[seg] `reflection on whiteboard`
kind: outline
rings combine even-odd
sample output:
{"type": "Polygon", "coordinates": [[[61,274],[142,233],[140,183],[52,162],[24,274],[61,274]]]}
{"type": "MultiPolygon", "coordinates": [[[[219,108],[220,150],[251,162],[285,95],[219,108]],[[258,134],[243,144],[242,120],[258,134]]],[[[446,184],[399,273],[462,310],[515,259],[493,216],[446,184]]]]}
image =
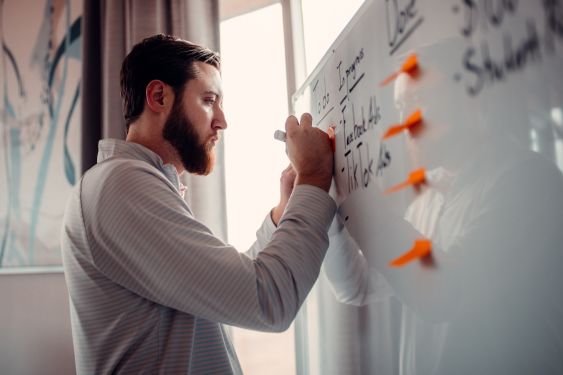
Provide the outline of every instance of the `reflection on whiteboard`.
{"type": "Polygon", "coordinates": [[[2,49],[0,64],[1,99],[0,108],[0,267],[61,265],[59,238],[62,217],[67,196],[80,174],[80,107],[79,103],[81,70],[80,53],[82,0],[61,1],[5,0],[0,3],[0,30],[2,49]]]}
{"type": "Polygon", "coordinates": [[[331,230],[331,244],[324,268],[327,279],[321,279],[308,305],[324,305],[322,311],[342,311],[323,291],[328,288],[338,301],[365,307],[324,318],[305,316],[308,325],[320,324],[325,338],[308,337],[308,344],[328,348],[319,362],[310,364],[309,373],[326,373],[327,362],[348,373],[452,374],[563,374],[563,298],[559,289],[563,282],[563,139],[563,81],[559,76],[563,60],[563,0],[528,2],[512,0],[427,1],[373,0],[365,3],[294,98],[295,112],[312,112],[314,124],[324,129],[335,125],[336,143],[333,194],[339,204],[338,221],[331,230]],[[361,327],[357,335],[346,333],[349,342],[359,342],[361,356],[353,363],[331,359],[347,353],[331,353],[327,345],[336,324],[348,325],[354,321],[361,327]],[[421,257],[403,255],[423,240],[431,244],[431,254],[421,257]],[[403,267],[389,267],[390,261],[408,258],[403,267]],[[383,348],[387,355],[373,358],[372,348],[383,348]],[[410,57],[416,56],[416,69],[407,66],[410,57]]]}

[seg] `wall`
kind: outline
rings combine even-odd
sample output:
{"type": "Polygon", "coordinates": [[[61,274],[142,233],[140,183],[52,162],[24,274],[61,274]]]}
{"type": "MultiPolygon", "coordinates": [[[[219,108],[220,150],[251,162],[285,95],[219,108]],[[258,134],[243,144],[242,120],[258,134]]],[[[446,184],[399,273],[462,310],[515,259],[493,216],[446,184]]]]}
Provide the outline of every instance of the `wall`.
{"type": "Polygon", "coordinates": [[[60,222],[66,198],[80,174],[80,113],[82,0],[5,0],[0,2],[0,38],[2,46],[0,60],[0,85],[3,89],[0,102],[0,374],[74,374],[74,364],[67,292],[61,267],[59,240],[60,222]],[[37,273],[37,267],[46,267],[55,271],[37,273]]]}
{"type": "Polygon", "coordinates": [[[62,375],[75,373],[70,321],[70,316],[67,290],[62,271],[51,273],[0,274],[0,295],[2,299],[0,311],[0,373],[13,375],[54,374],[62,375]]]}

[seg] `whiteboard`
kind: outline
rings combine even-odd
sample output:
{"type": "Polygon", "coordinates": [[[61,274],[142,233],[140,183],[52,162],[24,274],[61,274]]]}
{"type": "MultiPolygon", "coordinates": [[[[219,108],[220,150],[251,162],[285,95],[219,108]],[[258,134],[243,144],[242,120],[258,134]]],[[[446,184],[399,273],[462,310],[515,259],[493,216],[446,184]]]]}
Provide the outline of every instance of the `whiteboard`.
{"type": "Polygon", "coordinates": [[[331,192],[338,205],[338,220],[346,229],[331,238],[331,250],[362,258],[330,265],[333,269],[340,267],[338,280],[320,280],[304,310],[306,345],[310,359],[305,373],[329,373],[323,362],[338,361],[339,373],[456,374],[563,374],[563,365],[563,59],[563,1],[485,0],[367,0],[329,49],[323,59],[292,98],[295,113],[311,112],[315,127],[335,129],[335,174],[331,192]],[[432,253],[396,268],[388,263],[409,251],[420,238],[431,241],[432,253]],[[422,115],[422,122],[384,141],[383,136],[392,125],[402,124],[418,109],[422,115]],[[388,85],[380,85],[414,53],[418,60],[418,71],[398,74],[388,85]],[[391,193],[385,193],[423,167],[426,180],[391,193]],[[339,301],[354,300],[358,310],[336,305],[327,295],[335,290],[339,301]],[[375,348],[384,348],[386,358],[372,359],[375,348]],[[338,331],[339,324],[351,327],[352,320],[356,327],[338,331]],[[344,348],[352,342],[357,354],[344,348]],[[354,277],[360,272],[368,272],[367,277],[354,277]]]}

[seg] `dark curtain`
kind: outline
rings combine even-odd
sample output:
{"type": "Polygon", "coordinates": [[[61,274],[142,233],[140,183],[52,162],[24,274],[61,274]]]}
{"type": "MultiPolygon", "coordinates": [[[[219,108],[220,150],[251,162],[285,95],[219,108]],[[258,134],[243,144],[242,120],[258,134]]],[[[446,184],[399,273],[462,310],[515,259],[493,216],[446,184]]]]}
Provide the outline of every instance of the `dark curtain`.
{"type": "MultiPolygon", "coordinates": [[[[172,34],[181,38],[204,45],[219,52],[219,5],[217,0],[84,0],[83,54],[82,111],[83,134],[82,147],[82,172],[95,165],[98,141],[103,138],[125,139],[125,128],[121,105],[119,75],[122,60],[134,45],[146,37],[158,33],[172,34]]],[[[217,146],[216,168],[210,176],[203,177],[183,175],[183,181],[188,187],[187,200],[197,217],[205,223],[219,236],[226,240],[226,211],[224,181],[224,147],[221,141],[217,146]]]]}

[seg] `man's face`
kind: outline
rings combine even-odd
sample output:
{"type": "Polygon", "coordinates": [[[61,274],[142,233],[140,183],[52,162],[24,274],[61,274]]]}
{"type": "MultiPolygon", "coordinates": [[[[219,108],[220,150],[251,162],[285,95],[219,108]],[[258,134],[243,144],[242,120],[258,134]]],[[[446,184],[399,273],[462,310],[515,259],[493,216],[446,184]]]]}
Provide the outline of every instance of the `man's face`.
{"type": "Polygon", "coordinates": [[[218,70],[211,65],[199,62],[194,63],[197,73],[196,78],[187,82],[184,88],[183,94],[175,99],[175,102],[163,129],[163,138],[170,142],[178,154],[185,169],[191,173],[206,175],[210,173],[214,166],[215,156],[214,147],[219,138],[219,131],[225,129],[227,125],[222,108],[222,99],[221,78],[218,70]]]}

